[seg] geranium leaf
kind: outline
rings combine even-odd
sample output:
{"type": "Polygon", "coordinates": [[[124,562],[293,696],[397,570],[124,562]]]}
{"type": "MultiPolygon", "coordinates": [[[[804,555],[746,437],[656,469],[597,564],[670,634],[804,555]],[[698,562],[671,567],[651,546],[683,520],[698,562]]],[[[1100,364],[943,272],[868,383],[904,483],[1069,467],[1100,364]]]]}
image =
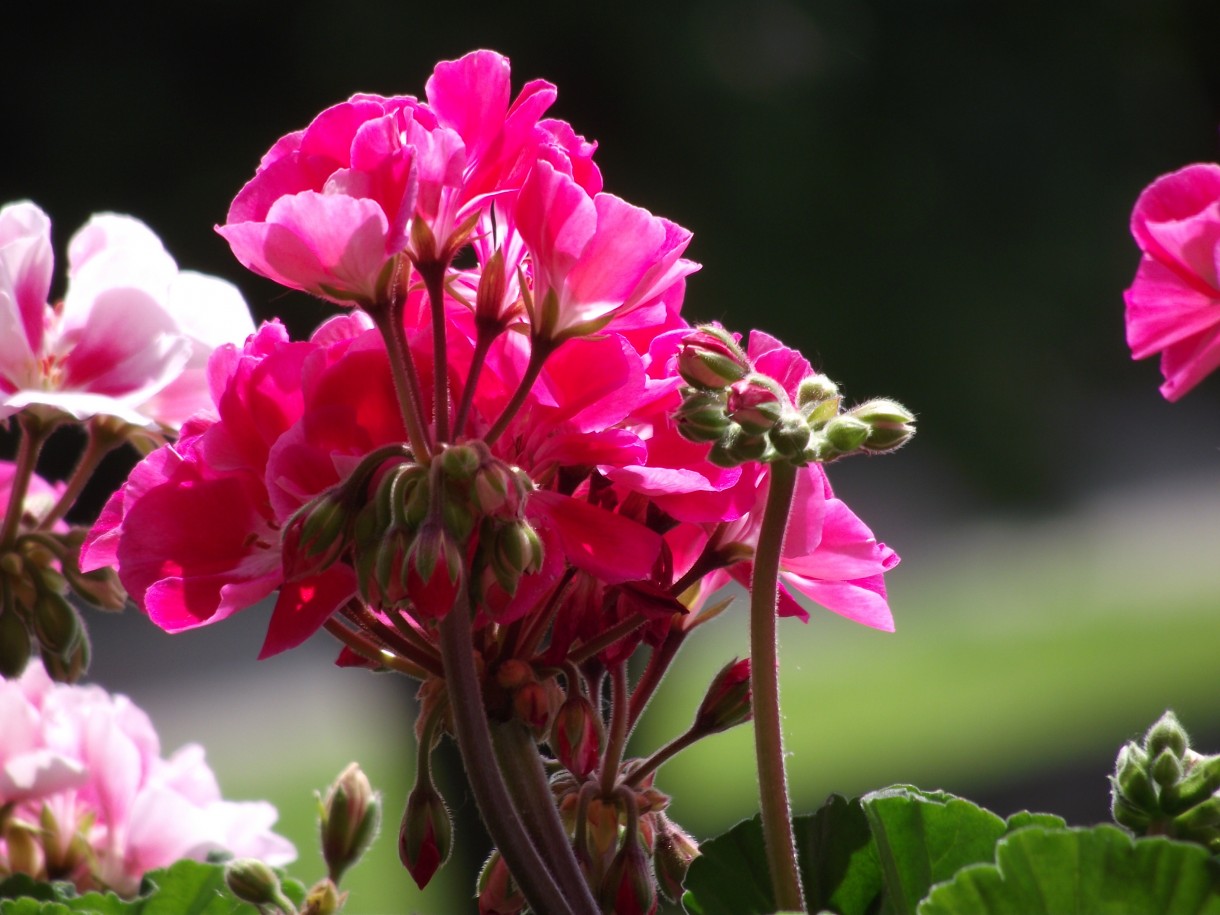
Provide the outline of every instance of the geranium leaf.
{"type": "Polygon", "coordinates": [[[918,915],[1070,915],[1077,913],[1167,913],[1171,915],[1217,915],[1220,911],[1220,894],[1210,868],[1211,857],[1203,846],[1158,837],[1135,839],[1116,827],[1104,825],[1085,829],[1024,828],[1005,837],[998,843],[996,863],[965,867],[952,880],[935,887],[918,909],[918,915]]]}
{"type": "Polygon", "coordinates": [[[870,825],[885,885],[886,900],[891,910],[899,915],[912,915],[932,885],[948,879],[966,865],[994,861],[996,843],[1006,831],[1005,821],[989,811],[959,797],[940,791],[927,792],[908,786],[896,786],[864,795],[860,800],[870,825]]]}

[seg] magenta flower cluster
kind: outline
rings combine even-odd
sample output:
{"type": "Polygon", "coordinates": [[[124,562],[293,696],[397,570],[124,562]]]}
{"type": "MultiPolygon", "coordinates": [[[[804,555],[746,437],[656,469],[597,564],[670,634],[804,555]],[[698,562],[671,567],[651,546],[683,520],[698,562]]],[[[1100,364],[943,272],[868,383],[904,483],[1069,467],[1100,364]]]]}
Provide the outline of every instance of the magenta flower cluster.
{"type": "MultiPolygon", "coordinates": [[[[306,341],[292,341],[279,323],[265,324],[243,343],[220,346],[207,367],[213,404],[184,423],[179,441],[148,456],[107,506],[84,550],[84,568],[115,565],[134,600],[162,628],[174,632],[218,621],[279,591],[262,655],[297,646],[357,598],[419,631],[446,614],[461,584],[477,584],[481,622],[551,629],[548,657],[556,660],[638,612],[650,620],[615,648],[624,655],[645,634],[655,642],[727,578],[747,581],[770,469],[757,461],[727,467],[708,461],[708,447],[683,437],[672,417],[682,404],[677,355],[691,327],[681,313],[686,279],[698,266],[683,257],[691,233],[603,190],[594,147],[564,122],[545,118],[555,87],[535,80],[511,100],[508,60],[487,50],[437,65],[424,100],[356,95],[275,144],[235,200],[221,231],[241,263],[283,284],[356,309],[328,320],[306,341]],[[397,554],[361,542],[356,515],[389,476],[411,489],[418,479],[406,466],[457,447],[449,472],[499,494],[500,508],[450,496],[444,525],[411,517],[397,554]],[[405,343],[412,385],[400,385],[383,331],[388,306],[405,343]],[[318,545],[319,506],[338,502],[332,538],[318,545]],[[399,406],[405,389],[422,426],[414,431],[399,406]],[[699,592],[678,602],[678,582],[699,592]],[[348,492],[355,473],[363,492],[348,492]]],[[[799,493],[786,544],[780,614],[806,616],[793,591],[869,626],[892,629],[882,575],[898,560],[834,494],[819,464],[801,467],[799,493]]],[[[791,397],[812,368],[800,354],[757,332],[747,347],[754,371],[776,380],[791,397]]],[[[429,477],[421,490],[457,485],[429,477]]],[[[377,536],[394,527],[387,514],[377,536]]]]}

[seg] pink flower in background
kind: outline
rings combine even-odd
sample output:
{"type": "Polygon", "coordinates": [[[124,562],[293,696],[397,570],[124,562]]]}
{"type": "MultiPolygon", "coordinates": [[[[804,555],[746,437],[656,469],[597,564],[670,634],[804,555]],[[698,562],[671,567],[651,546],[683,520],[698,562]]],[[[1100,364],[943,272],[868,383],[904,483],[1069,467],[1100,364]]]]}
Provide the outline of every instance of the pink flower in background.
{"type": "MultiPolygon", "coordinates": [[[[202,861],[213,851],[258,858],[272,865],[285,865],[297,857],[292,844],[270,830],[278,815],[267,802],[225,802],[199,745],[187,745],[165,759],[149,718],[124,695],[111,696],[99,687],[54,684],[34,661],[19,680],[0,681],[0,807],[12,804],[11,820],[32,826],[39,843],[30,868],[33,877],[71,880],[79,889],[110,888],[122,895],[134,895],[144,872],[187,858],[202,861]],[[37,832],[46,810],[54,827],[48,832],[37,832]],[[89,854],[71,844],[77,834],[85,841],[89,854]]],[[[0,854],[9,856],[5,841],[0,839],[0,854]]]]}
{"type": "Polygon", "coordinates": [[[1160,389],[1167,400],[1176,401],[1220,364],[1220,164],[1195,164],[1157,179],[1140,195],[1131,217],[1131,230],[1144,255],[1134,280],[1126,295],[1127,341],[1136,360],[1161,352],[1161,370],[1165,380],[1160,389]]]}
{"type": "Polygon", "coordinates": [[[188,415],[208,403],[204,369],[209,353],[222,342],[239,341],[254,329],[242,296],[232,285],[210,276],[180,271],[154,234],[142,223],[129,217],[110,214],[95,215],[71,240],[68,251],[68,288],[62,303],[49,304],[53,265],[49,218],[33,203],[23,202],[0,208],[0,419],[36,405],[53,408],[80,420],[99,414],[114,416],[136,426],[177,428],[188,415]]]}

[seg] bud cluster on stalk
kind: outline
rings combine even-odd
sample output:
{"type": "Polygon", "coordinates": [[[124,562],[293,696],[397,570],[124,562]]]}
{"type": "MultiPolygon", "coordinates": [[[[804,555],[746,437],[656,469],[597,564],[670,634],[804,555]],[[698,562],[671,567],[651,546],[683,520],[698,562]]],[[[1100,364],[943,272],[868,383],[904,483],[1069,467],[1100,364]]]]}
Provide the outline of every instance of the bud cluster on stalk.
{"type": "Polygon", "coordinates": [[[1172,712],[1167,712],[1148,730],[1142,745],[1131,740],[1119,751],[1114,774],[1110,777],[1112,788],[1112,814],[1116,822],[1141,835],[1162,835],[1203,844],[1214,854],[1220,853],[1220,755],[1204,755],[1191,750],[1188,735],[1172,712]]]}
{"type": "Polygon", "coordinates": [[[59,682],[76,682],[88,668],[90,653],[88,637],[79,613],[70,598],[101,609],[118,610],[126,604],[126,595],[112,568],[82,574],[77,563],[84,531],[74,529],[65,533],[32,532],[19,535],[11,549],[0,553],[0,677],[13,678],[21,674],[31,656],[37,651],[48,674],[59,682]]]}
{"type": "Polygon", "coordinates": [[[351,558],[365,602],[383,610],[411,608],[421,621],[439,619],[447,613],[463,583],[469,583],[472,601],[481,602],[488,588],[497,586],[511,597],[523,575],[539,571],[543,556],[542,542],[524,515],[526,499],[535,486],[524,472],[492,456],[484,442],[476,441],[444,447],[427,464],[416,462],[405,450],[379,451],[367,457],[347,479],[307,504],[289,521],[284,538],[284,569],[290,579],[320,572],[337,560],[351,558]]]}
{"type": "Polygon", "coordinates": [[[755,371],[753,364],[732,334],[714,325],[702,325],[684,337],[677,355],[677,368],[686,385],[680,389],[682,402],[674,417],[679,432],[690,441],[712,444],[707,459],[725,468],[751,461],[767,462],[786,461],[796,464],[825,463],[856,453],[884,453],[902,446],[914,433],[914,417],[904,406],[890,399],[874,399],[844,411],[837,385],[826,376],[817,373],[801,381],[795,404],[777,380],[755,371]]]}

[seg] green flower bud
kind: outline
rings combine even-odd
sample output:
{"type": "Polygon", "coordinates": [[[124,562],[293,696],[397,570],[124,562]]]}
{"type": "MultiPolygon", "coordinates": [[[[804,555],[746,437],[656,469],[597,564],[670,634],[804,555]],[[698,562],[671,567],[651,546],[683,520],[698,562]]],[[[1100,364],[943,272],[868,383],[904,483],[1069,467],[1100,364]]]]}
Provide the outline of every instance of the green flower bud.
{"type": "Polygon", "coordinates": [[[91,645],[86,631],[81,627],[77,641],[67,651],[60,653],[52,653],[44,647],[40,654],[44,668],[53,680],[64,683],[76,683],[84,674],[88,668],[91,657],[91,645]]]}
{"type": "Polygon", "coordinates": [[[338,883],[345,872],[360,859],[371,843],[379,828],[381,816],[381,798],[379,793],[374,791],[358,764],[353,762],[346,767],[329,789],[322,807],[320,822],[322,853],[327,865],[330,880],[338,883]]]}
{"type": "Polygon", "coordinates": [[[723,388],[744,377],[750,369],[749,359],[730,333],[713,325],[701,325],[683,338],[677,356],[678,372],[687,383],[697,387],[715,390],[723,388]]]}
{"type": "Polygon", "coordinates": [[[238,899],[259,907],[273,906],[286,915],[295,915],[297,910],[291,901],[284,895],[280,879],[270,867],[262,861],[251,858],[240,858],[229,862],[225,868],[225,882],[229,889],[238,899]]]}
{"type": "Polygon", "coordinates": [[[31,627],[35,637],[46,651],[57,654],[68,652],[79,638],[82,628],[80,620],[75,610],[62,594],[43,590],[38,596],[31,614],[31,627]]]}
{"type": "Polygon", "coordinates": [[[658,814],[654,856],[654,866],[660,890],[671,900],[676,903],[681,899],[684,890],[683,885],[691,863],[700,854],[698,845],[692,837],[662,814],[658,814]]]}
{"type": "Polygon", "coordinates": [[[1166,711],[1158,721],[1150,728],[1145,737],[1144,748],[1150,757],[1156,757],[1166,750],[1181,760],[1190,745],[1188,734],[1172,711],[1166,711]]]}
{"type": "Polygon", "coordinates": [[[482,915],[519,915],[526,910],[526,899],[517,886],[498,850],[493,850],[480,872],[477,883],[478,912],[482,915]]]}
{"type": "Polygon", "coordinates": [[[729,426],[730,422],[726,412],[726,400],[723,392],[684,388],[682,406],[672,415],[678,431],[684,438],[699,443],[715,441],[720,438],[729,426]]]}
{"type": "Polygon", "coordinates": [[[774,428],[768,434],[769,440],[776,453],[789,460],[799,457],[808,446],[812,433],[808,423],[799,412],[789,411],[780,417],[774,428]]]}
{"type": "Polygon", "coordinates": [[[336,915],[341,912],[346,902],[348,894],[339,892],[337,886],[328,877],[315,883],[307,893],[304,905],[300,911],[300,915],[336,915]]]}
{"type": "Polygon", "coordinates": [[[647,856],[637,835],[625,835],[623,845],[612,861],[603,879],[599,896],[604,911],[612,912],[616,915],[649,915],[655,910],[657,890],[647,856]]]}
{"type": "Polygon", "coordinates": [[[466,482],[472,479],[482,464],[482,459],[475,447],[465,444],[447,446],[439,455],[442,471],[447,479],[459,482],[466,482]]]}
{"type": "MultiPolygon", "coordinates": [[[[0,678],[13,679],[19,677],[24,670],[32,652],[30,637],[25,621],[19,616],[14,607],[0,608],[0,678]]],[[[2,586],[7,590],[7,583],[2,586]]]]}
{"type": "Polygon", "coordinates": [[[827,440],[833,448],[841,454],[846,455],[860,450],[867,440],[871,432],[871,427],[863,421],[848,414],[842,414],[829,421],[824,428],[823,432],[827,440]]]}
{"type": "Polygon", "coordinates": [[[1159,753],[1153,760],[1149,768],[1149,772],[1153,780],[1163,789],[1175,785],[1181,778],[1183,773],[1181,761],[1169,747],[1159,753]]]}
{"type": "Polygon", "coordinates": [[[797,404],[798,408],[814,407],[828,401],[834,401],[836,413],[838,404],[839,392],[838,386],[827,376],[819,373],[802,379],[798,387],[797,396],[797,404]]]}

